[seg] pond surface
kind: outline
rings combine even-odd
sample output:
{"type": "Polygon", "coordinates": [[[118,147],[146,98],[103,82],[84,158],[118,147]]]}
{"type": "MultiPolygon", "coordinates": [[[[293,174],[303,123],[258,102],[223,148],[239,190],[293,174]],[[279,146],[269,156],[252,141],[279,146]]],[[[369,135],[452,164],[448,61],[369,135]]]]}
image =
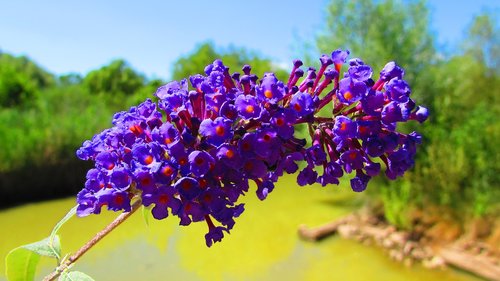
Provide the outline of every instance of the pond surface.
{"type": "MultiPolygon", "coordinates": [[[[441,280],[480,280],[468,274],[454,270],[429,270],[419,266],[408,267],[393,261],[380,249],[374,246],[367,246],[337,237],[328,238],[318,243],[300,241],[296,230],[301,223],[313,226],[322,224],[347,214],[355,208],[360,195],[354,194],[345,187],[297,187],[291,177],[282,179],[280,183],[265,201],[259,201],[252,192],[245,197],[246,210],[236,222],[234,229],[219,243],[214,244],[211,248],[206,248],[204,238],[207,228],[205,223],[198,223],[185,227],[178,226],[178,219],[170,217],[162,221],[149,220],[148,226],[140,210],[99,243],[78,261],[73,269],[85,272],[97,280],[345,280],[441,280]]],[[[0,212],[0,256],[2,260],[0,267],[0,280],[6,280],[4,258],[8,251],[20,245],[36,241],[48,236],[53,226],[76,203],[74,198],[31,204],[6,210],[0,212]]],[[[94,234],[115,218],[117,214],[103,210],[103,214],[84,218],[72,218],[60,231],[63,253],[74,252],[94,234]]],[[[56,264],[51,260],[43,258],[38,270],[37,280],[41,280],[56,264]]]]}

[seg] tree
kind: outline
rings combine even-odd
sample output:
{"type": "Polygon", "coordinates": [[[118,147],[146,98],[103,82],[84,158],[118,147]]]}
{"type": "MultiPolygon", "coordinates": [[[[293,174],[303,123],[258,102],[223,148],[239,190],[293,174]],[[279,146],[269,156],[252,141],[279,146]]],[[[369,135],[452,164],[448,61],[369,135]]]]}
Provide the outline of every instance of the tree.
{"type": "Polygon", "coordinates": [[[83,80],[84,86],[88,89],[90,93],[106,93],[131,95],[144,86],[145,78],[140,74],[136,72],[123,60],[114,60],[108,65],[104,66],[100,69],[89,72],[83,80]]]}
{"type": "Polygon", "coordinates": [[[11,107],[20,105],[34,98],[39,90],[54,86],[54,76],[44,70],[28,58],[23,56],[17,57],[4,53],[0,52],[0,107],[11,107]]]}
{"type": "Polygon", "coordinates": [[[322,52],[329,52],[333,49],[342,48],[349,49],[354,57],[363,57],[366,63],[374,67],[375,71],[380,69],[389,61],[394,60],[406,69],[406,77],[414,87],[419,81],[419,76],[429,63],[433,62],[435,55],[433,38],[429,30],[429,13],[424,1],[419,0],[413,1],[405,1],[405,4],[391,0],[378,1],[366,0],[355,1],[343,0],[332,0],[327,9],[326,25],[320,32],[316,39],[316,46],[322,52]]]}
{"type": "MultiPolygon", "coordinates": [[[[343,0],[332,0],[327,11],[326,24],[316,39],[316,46],[322,53],[337,48],[350,48],[352,56],[366,58],[365,62],[374,67],[375,77],[377,72],[387,61],[394,60],[406,70],[405,78],[412,87],[412,97],[430,109],[430,121],[417,130],[423,134],[422,150],[417,154],[416,166],[405,178],[390,183],[386,182],[375,191],[382,196],[386,216],[391,222],[401,226],[408,226],[408,212],[413,206],[427,210],[430,203],[452,211],[461,219],[470,215],[481,216],[499,209],[500,190],[493,188],[500,185],[500,143],[500,127],[495,120],[500,112],[498,104],[499,75],[498,66],[500,51],[498,21],[489,14],[477,16],[470,26],[463,44],[463,53],[448,57],[438,56],[434,46],[434,39],[429,29],[428,10],[423,0],[407,1],[403,3],[391,0],[374,1],[370,0],[353,1],[343,0]]],[[[412,131],[414,125],[406,128],[412,131]]]]}
{"type": "Polygon", "coordinates": [[[264,74],[262,73],[271,71],[276,72],[278,78],[283,79],[287,76],[287,72],[272,64],[272,63],[269,59],[263,58],[256,53],[239,47],[231,46],[225,49],[217,50],[212,42],[205,42],[195,47],[194,51],[187,55],[182,57],[175,61],[172,77],[173,80],[178,80],[189,77],[191,75],[198,74],[206,65],[210,64],[216,59],[221,59],[225,65],[229,67],[231,73],[236,72],[241,72],[241,67],[246,64],[251,65],[253,73],[257,74],[260,78],[264,74]]]}

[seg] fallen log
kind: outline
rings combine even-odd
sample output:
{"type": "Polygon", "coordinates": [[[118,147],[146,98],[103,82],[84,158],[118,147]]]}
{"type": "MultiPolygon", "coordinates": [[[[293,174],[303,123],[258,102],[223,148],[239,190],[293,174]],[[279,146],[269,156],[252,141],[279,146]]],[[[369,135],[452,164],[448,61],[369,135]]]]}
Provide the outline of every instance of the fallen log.
{"type": "MultiPolygon", "coordinates": [[[[356,239],[363,241],[371,239],[384,248],[389,251],[391,257],[399,261],[415,259],[421,261],[426,267],[433,268],[441,267],[446,265],[458,268],[489,280],[500,281],[500,264],[497,259],[488,256],[470,252],[465,249],[450,245],[442,247],[438,250],[433,250],[427,245],[421,241],[414,241],[410,240],[410,233],[402,231],[398,231],[393,227],[386,224],[371,225],[367,225],[360,221],[359,217],[354,215],[347,216],[314,228],[310,228],[304,225],[299,226],[298,233],[302,239],[310,241],[317,241],[334,234],[338,234],[345,238],[356,239]]],[[[481,246],[486,249],[488,247],[475,243],[476,248],[481,246]]]]}
{"type": "Polygon", "coordinates": [[[342,218],[337,220],[336,220],[320,226],[312,228],[310,228],[305,225],[300,225],[298,231],[300,237],[305,240],[312,241],[318,241],[328,236],[335,234],[337,231],[339,226],[343,224],[347,221],[347,218],[342,218]]]}
{"type": "Polygon", "coordinates": [[[500,266],[494,264],[491,260],[486,257],[483,257],[466,253],[459,249],[452,247],[446,247],[441,249],[438,253],[444,260],[447,264],[455,267],[472,273],[484,278],[491,280],[500,281],[500,266]]]}

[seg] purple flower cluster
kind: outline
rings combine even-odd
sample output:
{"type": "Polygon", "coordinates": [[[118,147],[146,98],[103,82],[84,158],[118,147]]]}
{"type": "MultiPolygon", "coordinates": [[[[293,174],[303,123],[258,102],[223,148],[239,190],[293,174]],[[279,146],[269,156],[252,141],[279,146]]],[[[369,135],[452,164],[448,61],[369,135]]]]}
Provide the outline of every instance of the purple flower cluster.
{"type": "Polygon", "coordinates": [[[420,137],[416,132],[406,135],[395,131],[397,123],[413,119],[422,122],[427,118],[427,109],[418,106],[409,98],[410,88],[403,79],[404,71],[393,62],[385,66],[376,82],[371,79],[372,69],[359,59],[351,60],[343,78],[339,79],[339,73],[348,56],[349,51],[337,50],[330,56],[324,55],[320,57],[321,67],[317,72],[313,67],[303,72],[301,61],[296,60],[287,83],[279,81],[273,73],[267,73],[259,80],[248,65],[243,66],[242,73],[230,73],[219,59],[205,68],[205,75],[190,76],[191,91],[186,79],[169,83],[159,88],[155,94],[159,102],[148,100],[123,112],[115,114],[112,127],[84,142],[76,155],[81,159],[95,161],[95,167],[87,173],[85,187],[77,196],[79,217],[100,212],[103,205],[114,211],[131,209],[131,198],[141,197],[143,204],[151,207],[152,215],[157,219],[164,219],[170,214],[179,217],[181,226],[204,220],[210,229],[205,236],[207,247],[222,239],[225,232],[229,232],[244,209],[237,199],[248,191],[251,181],[257,185],[256,195],[263,201],[274,188],[274,183],[285,173],[295,173],[299,168],[296,162],[305,160],[307,164],[298,175],[297,181],[299,185],[318,183],[323,185],[339,183],[339,178],[345,173],[356,172],[351,184],[353,191],[365,190],[368,180],[380,172],[382,161],[386,167],[386,175],[391,179],[401,175],[413,165],[413,160],[420,137]],[[308,148],[305,140],[294,137],[294,124],[308,124],[312,144],[308,148]],[[333,104],[333,117],[318,117],[317,113],[328,104],[333,104]],[[322,166],[322,176],[315,171],[322,166]]]}

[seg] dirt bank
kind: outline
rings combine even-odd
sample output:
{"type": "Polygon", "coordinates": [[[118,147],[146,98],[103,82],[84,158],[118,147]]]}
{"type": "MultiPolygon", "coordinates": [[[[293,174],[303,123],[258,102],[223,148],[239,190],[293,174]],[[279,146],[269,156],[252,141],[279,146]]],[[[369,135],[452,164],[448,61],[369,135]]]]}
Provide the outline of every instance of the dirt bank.
{"type": "Polygon", "coordinates": [[[303,239],[311,241],[318,241],[330,235],[337,234],[342,237],[359,241],[366,244],[375,244],[383,248],[391,258],[410,266],[417,262],[428,268],[443,268],[447,266],[456,267],[490,280],[500,280],[500,219],[492,222],[476,220],[469,225],[465,231],[454,222],[443,220],[433,220],[418,218],[410,231],[399,230],[389,224],[379,215],[372,215],[366,211],[361,211],[331,222],[324,225],[312,228],[303,225],[299,227],[299,234],[303,239]]]}

